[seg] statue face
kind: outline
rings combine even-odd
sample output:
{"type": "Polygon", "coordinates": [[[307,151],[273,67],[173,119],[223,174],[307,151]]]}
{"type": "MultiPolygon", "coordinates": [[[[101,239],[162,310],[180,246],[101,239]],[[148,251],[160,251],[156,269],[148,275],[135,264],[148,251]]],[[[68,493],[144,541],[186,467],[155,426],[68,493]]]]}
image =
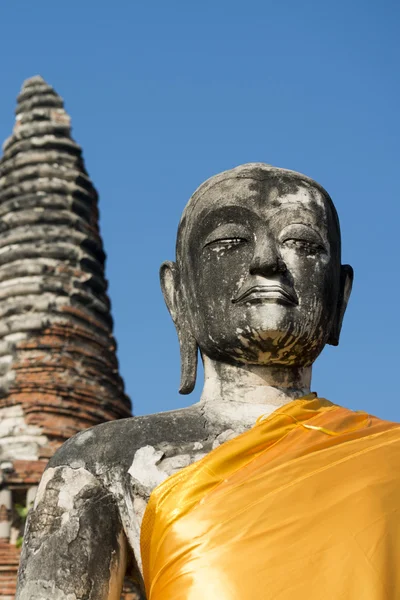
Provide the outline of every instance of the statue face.
{"type": "Polygon", "coordinates": [[[222,180],[208,189],[197,201],[187,226],[189,230],[180,267],[186,307],[192,332],[201,350],[211,358],[245,363],[308,366],[313,363],[327,341],[335,316],[340,285],[339,233],[328,202],[320,190],[308,182],[292,176],[281,177],[264,181],[242,178],[222,180]]]}

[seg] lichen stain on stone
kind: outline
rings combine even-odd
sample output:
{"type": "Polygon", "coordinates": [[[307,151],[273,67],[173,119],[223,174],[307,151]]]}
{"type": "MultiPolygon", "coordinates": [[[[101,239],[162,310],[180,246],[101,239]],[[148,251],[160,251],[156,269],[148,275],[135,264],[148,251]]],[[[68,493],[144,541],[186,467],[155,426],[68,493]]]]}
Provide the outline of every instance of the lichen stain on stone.
{"type": "Polygon", "coordinates": [[[159,469],[157,466],[161,460],[164,454],[162,451],[157,451],[154,447],[147,445],[136,451],[133,461],[128,471],[132,478],[141,483],[142,485],[151,490],[167,478],[167,474],[159,469]]]}
{"type": "Polygon", "coordinates": [[[55,472],[55,468],[48,468],[43,474],[37,493],[35,499],[33,509],[35,510],[41,501],[42,501],[47,488],[47,484],[50,482],[53,477],[55,472]]]}
{"type": "Polygon", "coordinates": [[[85,600],[80,598],[79,598],[73,593],[66,593],[56,586],[55,582],[51,580],[39,580],[37,581],[31,581],[26,584],[19,596],[18,600],[42,600],[42,598],[52,598],[52,600],[85,600]]]}
{"type": "Polygon", "coordinates": [[[75,499],[86,485],[92,485],[96,479],[89,472],[84,469],[68,469],[64,468],[62,474],[64,484],[59,494],[58,501],[58,506],[65,510],[73,510],[75,499]]]}
{"type": "Polygon", "coordinates": [[[90,429],[88,430],[83,432],[76,436],[75,441],[76,445],[80,446],[84,444],[94,435],[92,431],[90,429]]]}

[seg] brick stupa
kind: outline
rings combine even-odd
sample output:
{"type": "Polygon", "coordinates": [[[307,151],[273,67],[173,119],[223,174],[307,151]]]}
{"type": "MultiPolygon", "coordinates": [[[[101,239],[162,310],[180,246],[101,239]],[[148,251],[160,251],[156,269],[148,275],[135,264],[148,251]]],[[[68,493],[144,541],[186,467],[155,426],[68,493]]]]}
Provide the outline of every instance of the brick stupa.
{"type": "Polygon", "coordinates": [[[0,569],[0,600],[14,598],[16,576],[24,517],[48,459],[65,440],[80,430],[106,421],[131,416],[130,403],[118,370],[104,267],[105,256],[98,224],[97,193],[85,169],[81,149],[71,137],[70,119],[65,111],[62,98],[39,76],[25,81],[18,99],[15,126],[11,137],[4,143],[0,169],[0,569]]]}

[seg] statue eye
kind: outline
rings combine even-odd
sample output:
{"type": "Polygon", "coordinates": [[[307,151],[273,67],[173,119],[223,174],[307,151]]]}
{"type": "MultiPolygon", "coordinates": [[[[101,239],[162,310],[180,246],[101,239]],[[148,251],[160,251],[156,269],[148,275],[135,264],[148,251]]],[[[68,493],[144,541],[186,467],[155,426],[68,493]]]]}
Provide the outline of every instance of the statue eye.
{"type": "Polygon", "coordinates": [[[228,250],[232,248],[236,247],[247,242],[246,238],[236,237],[230,237],[228,238],[221,238],[210,241],[205,244],[204,248],[208,248],[213,251],[228,250]]]}
{"type": "Polygon", "coordinates": [[[282,244],[289,247],[294,248],[301,251],[305,251],[309,255],[315,255],[322,252],[324,252],[327,250],[325,248],[320,242],[308,239],[287,238],[282,240],[282,244]]]}
{"type": "Polygon", "coordinates": [[[301,223],[293,223],[284,228],[279,237],[280,242],[284,247],[293,249],[301,254],[308,256],[313,256],[319,254],[324,254],[328,252],[328,250],[321,235],[314,227],[301,223]]]}

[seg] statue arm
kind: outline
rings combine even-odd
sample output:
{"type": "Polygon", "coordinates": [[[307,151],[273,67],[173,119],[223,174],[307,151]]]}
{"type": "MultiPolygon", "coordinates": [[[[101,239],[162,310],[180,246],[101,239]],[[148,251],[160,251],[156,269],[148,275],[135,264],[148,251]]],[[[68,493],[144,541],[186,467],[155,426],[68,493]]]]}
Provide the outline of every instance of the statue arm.
{"type": "Polygon", "coordinates": [[[28,518],[19,573],[16,600],[50,599],[55,600],[66,600],[70,598],[105,600],[119,600],[127,564],[127,543],[122,527],[116,500],[94,475],[84,468],[73,468],[69,466],[50,467],[44,473],[33,508],[28,518]]]}

